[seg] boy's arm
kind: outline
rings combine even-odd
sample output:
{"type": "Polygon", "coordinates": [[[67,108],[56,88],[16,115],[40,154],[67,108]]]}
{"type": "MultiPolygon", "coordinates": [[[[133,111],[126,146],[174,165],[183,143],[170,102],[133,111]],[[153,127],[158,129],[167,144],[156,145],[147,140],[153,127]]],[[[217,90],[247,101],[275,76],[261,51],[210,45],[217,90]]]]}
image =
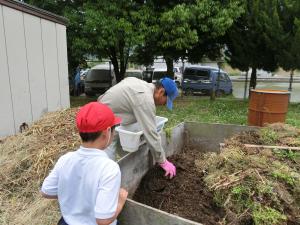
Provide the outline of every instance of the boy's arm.
{"type": "Polygon", "coordinates": [[[49,199],[58,199],[57,195],[48,195],[41,191],[40,192],[42,196],[43,197],[49,199]]]}
{"type": "Polygon", "coordinates": [[[96,219],[97,225],[108,225],[112,223],[118,216],[119,214],[122,210],[125,204],[128,194],[128,193],[125,189],[121,188],[120,190],[118,204],[117,209],[115,214],[112,218],[106,219],[96,219]]]}
{"type": "Polygon", "coordinates": [[[127,193],[124,189],[120,189],[121,179],[121,173],[118,164],[114,163],[114,164],[111,168],[107,168],[107,174],[103,177],[101,182],[99,185],[99,190],[96,201],[95,210],[95,217],[97,224],[102,225],[110,224],[116,219],[118,215],[121,211],[125,203],[127,197],[127,193]]]}
{"type": "Polygon", "coordinates": [[[62,165],[64,156],[62,156],[57,162],[54,167],[53,169],[45,179],[42,185],[40,192],[44,198],[51,199],[57,199],[58,180],[59,176],[59,171],[62,165]]]}

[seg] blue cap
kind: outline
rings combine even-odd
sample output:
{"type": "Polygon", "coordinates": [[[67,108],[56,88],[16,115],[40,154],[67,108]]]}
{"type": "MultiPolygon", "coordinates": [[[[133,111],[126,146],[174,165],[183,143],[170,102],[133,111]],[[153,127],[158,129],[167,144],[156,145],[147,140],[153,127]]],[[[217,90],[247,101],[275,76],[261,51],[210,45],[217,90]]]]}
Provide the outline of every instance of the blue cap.
{"type": "Polygon", "coordinates": [[[167,108],[171,110],[172,110],[173,106],[173,102],[178,95],[178,90],[175,81],[167,77],[165,77],[160,80],[160,81],[165,90],[165,91],[167,95],[167,108]]]}

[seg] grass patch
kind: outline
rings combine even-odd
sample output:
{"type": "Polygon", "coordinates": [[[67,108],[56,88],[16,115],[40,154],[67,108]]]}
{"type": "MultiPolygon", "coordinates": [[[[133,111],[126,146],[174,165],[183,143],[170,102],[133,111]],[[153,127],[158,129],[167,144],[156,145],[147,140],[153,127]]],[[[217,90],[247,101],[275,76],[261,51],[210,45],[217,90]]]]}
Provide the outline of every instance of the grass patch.
{"type": "MultiPolygon", "coordinates": [[[[157,107],[157,115],[167,117],[169,121],[166,126],[166,128],[170,128],[175,126],[179,123],[187,121],[197,122],[216,123],[247,125],[248,107],[248,101],[245,101],[233,98],[232,96],[222,98],[218,98],[214,101],[210,101],[209,97],[203,96],[185,96],[175,99],[173,111],[169,111],[165,106],[161,106],[157,107]]],[[[287,116],[286,123],[294,126],[300,128],[300,104],[289,104],[289,110],[287,116]]],[[[86,96],[74,97],[72,95],[70,99],[71,103],[71,107],[76,107],[81,106],[92,101],[96,101],[98,97],[84,97],[86,96]]]]}
{"type": "Polygon", "coordinates": [[[259,204],[254,207],[253,215],[253,219],[256,225],[263,225],[274,224],[272,225],[278,224],[282,224],[282,222],[286,221],[287,217],[278,211],[272,208],[268,207],[263,207],[259,204]]]}
{"type": "Polygon", "coordinates": [[[276,143],[277,142],[279,138],[275,130],[268,128],[270,127],[265,127],[267,128],[262,128],[260,131],[262,141],[266,144],[268,145],[272,145],[276,143]]]}
{"type": "MultiPolygon", "coordinates": [[[[248,121],[248,101],[239,100],[231,97],[221,98],[216,99],[216,101],[212,101],[207,97],[199,97],[194,96],[190,97],[181,97],[175,100],[173,111],[166,110],[166,107],[157,107],[157,115],[163,116],[168,118],[169,120],[166,127],[173,127],[179,123],[189,121],[195,122],[216,123],[234,124],[243,125],[247,125],[248,121]]],[[[300,104],[290,104],[289,109],[287,116],[286,123],[294,126],[300,128],[300,104]]],[[[266,138],[268,138],[272,141],[277,138],[271,134],[266,132],[266,138]]]]}
{"type": "Polygon", "coordinates": [[[79,96],[78,97],[70,96],[70,104],[72,108],[74,107],[78,107],[86,104],[90,102],[98,100],[97,99],[97,97],[93,97],[79,96]]]}
{"type": "Polygon", "coordinates": [[[167,117],[169,120],[167,127],[173,127],[179,123],[188,121],[201,122],[216,123],[239,124],[246,124],[247,120],[247,107],[248,103],[244,101],[239,101],[234,99],[228,98],[222,98],[215,101],[211,101],[208,97],[182,97],[175,100],[173,111],[169,111],[166,107],[158,107],[157,114],[161,116],[167,117]]]}

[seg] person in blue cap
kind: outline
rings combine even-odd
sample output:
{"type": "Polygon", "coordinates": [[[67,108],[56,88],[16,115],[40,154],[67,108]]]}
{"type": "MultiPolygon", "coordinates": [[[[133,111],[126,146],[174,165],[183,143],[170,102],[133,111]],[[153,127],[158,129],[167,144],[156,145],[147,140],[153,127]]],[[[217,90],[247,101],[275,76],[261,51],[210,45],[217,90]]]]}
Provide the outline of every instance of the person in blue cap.
{"type": "MultiPolygon", "coordinates": [[[[128,77],[123,80],[111,88],[104,94],[98,98],[98,101],[109,106],[117,116],[122,118],[122,125],[127,125],[138,122],[143,130],[145,138],[149,147],[155,162],[157,162],[165,171],[165,175],[171,178],[176,175],[176,168],[171,162],[166,159],[165,152],[162,146],[160,134],[157,132],[156,123],[156,106],[161,105],[166,105],[169,110],[172,110],[173,106],[173,102],[178,95],[178,90],[174,80],[167,77],[161,78],[156,84],[148,83],[142,80],[132,77],[128,77]]],[[[116,134],[112,143],[106,150],[106,152],[111,159],[115,160],[115,153],[118,147],[120,147],[118,140],[119,139],[118,134],[116,134]]]]}

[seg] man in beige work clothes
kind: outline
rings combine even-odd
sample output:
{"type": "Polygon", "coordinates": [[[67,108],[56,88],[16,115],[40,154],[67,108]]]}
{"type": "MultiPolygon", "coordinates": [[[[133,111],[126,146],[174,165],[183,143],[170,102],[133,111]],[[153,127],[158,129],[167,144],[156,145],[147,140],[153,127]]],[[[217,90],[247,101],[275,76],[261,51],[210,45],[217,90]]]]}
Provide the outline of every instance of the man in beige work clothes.
{"type": "MultiPolygon", "coordinates": [[[[161,143],[161,139],[156,129],[156,105],[166,105],[172,111],[173,101],[178,95],[178,90],[174,81],[166,77],[162,79],[155,84],[148,83],[133,77],[130,77],[123,80],[119,83],[111,88],[103,95],[98,98],[98,101],[109,106],[117,116],[122,118],[122,125],[126,125],[138,122],[143,130],[145,138],[152,154],[157,163],[166,171],[165,176],[169,176],[171,178],[176,175],[176,167],[166,159],[165,153],[161,143]]],[[[106,151],[110,158],[115,159],[115,153],[117,146],[118,135],[116,135],[112,144],[108,147],[106,151]]]]}

